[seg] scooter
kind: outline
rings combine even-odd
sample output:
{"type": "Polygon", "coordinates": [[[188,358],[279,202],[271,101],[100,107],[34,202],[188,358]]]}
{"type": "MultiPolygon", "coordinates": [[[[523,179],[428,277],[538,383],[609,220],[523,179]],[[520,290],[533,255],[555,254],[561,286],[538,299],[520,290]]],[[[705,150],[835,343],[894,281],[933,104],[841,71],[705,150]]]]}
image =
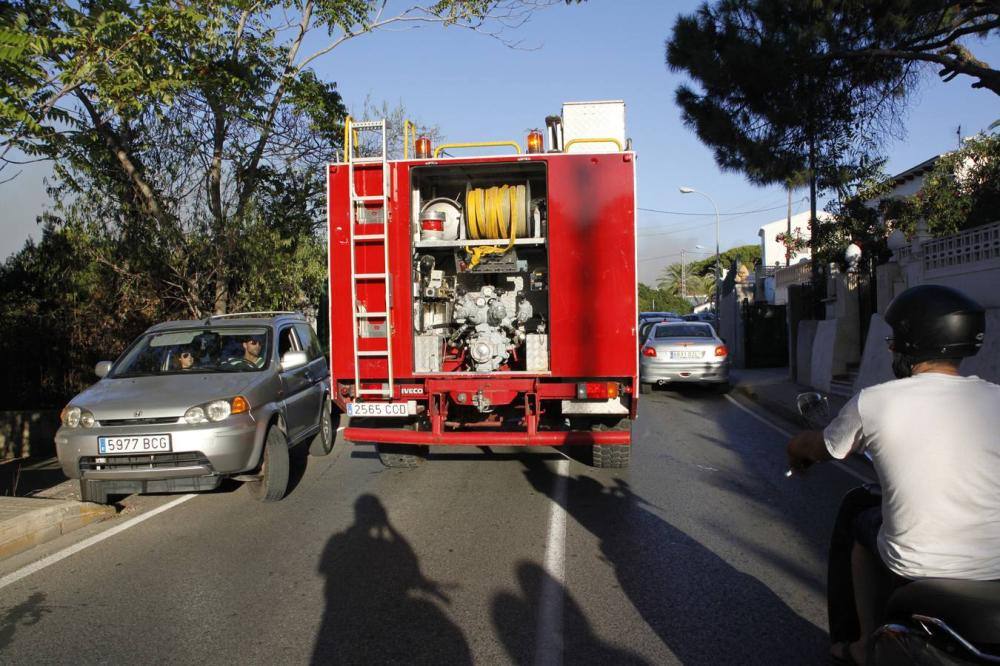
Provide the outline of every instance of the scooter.
{"type": "MultiPolygon", "coordinates": [[[[933,666],[968,664],[1000,664],[1000,581],[976,581],[945,579],[922,579],[904,585],[891,594],[883,615],[883,624],[873,633],[868,647],[867,664],[878,666],[912,665],[933,666]]],[[[827,398],[820,393],[811,392],[798,395],[796,401],[798,411],[811,429],[822,429],[828,419],[829,407],[827,398]]],[[[864,490],[873,495],[881,496],[878,484],[866,484],[864,490]]]]}

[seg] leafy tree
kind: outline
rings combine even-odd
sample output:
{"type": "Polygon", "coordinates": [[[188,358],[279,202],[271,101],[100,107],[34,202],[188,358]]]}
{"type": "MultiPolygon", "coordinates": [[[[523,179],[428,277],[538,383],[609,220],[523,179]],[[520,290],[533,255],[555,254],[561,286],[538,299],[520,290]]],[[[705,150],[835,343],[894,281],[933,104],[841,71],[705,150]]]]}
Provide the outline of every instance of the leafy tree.
{"type": "Polygon", "coordinates": [[[639,312],[658,311],[666,311],[675,312],[679,314],[685,314],[690,312],[692,308],[690,303],[676,295],[672,295],[661,289],[656,289],[643,283],[639,283],[638,288],[639,312]]]}
{"type": "Polygon", "coordinates": [[[912,236],[921,222],[926,224],[928,232],[934,236],[945,236],[967,229],[996,221],[1000,202],[1000,135],[977,135],[967,140],[961,149],[940,157],[925,177],[921,189],[910,198],[892,198],[892,179],[885,174],[858,182],[852,187],[851,194],[835,201],[828,208],[833,218],[819,225],[818,256],[821,262],[843,262],[843,251],[849,243],[858,243],[865,255],[881,259],[886,256],[887,224],[912,236]]]}
{"type": "MultiPolygon", "coordinates": [[[[751,268],[761,262],[761,249],[759,245],[745,245],[732,248],[720,254],[720,264],[723,270],[728,269],[735,262],[751,268]]],[[[687,266],[691,274],[706,277],[711,283],[709,289],[714,291],[714,274],[716,262],[714,256],[693,262],[687,266]]]]}
{"type": "MultiPolygon", "coordinates": [[[[524,22],[535,8],[558,0],[442,0],[415,5],[389,17],[381,0],[269,0],[259,3],[199,0],[179,5],[165,0],[143,0],[137,3],[22,0],[4,5],[0,20],[0,77],[5,83],[0,99],[0,155],[10,162],[19,154],[53,161],[63,200],[93,199],[82,206],[105,213],[100,222],[136,251],[117,269],[129,272],[137,284],[148,271],[153,289],[167,301],[184,304],[192,315],[263,306],[257,275],[247,274],[248,258],[272,229],[287,242],[289,220],[278,220],[262,204],[270,193],[293,185],[292,197],[306,197],[315,213],[324,189],[322,167],[340,154],[345,108],[335,84],[320,80],[309,66],[348,40],[385,27],[435,23],[480,31],[505,41],[504,30],[524,22]],[[27,41],[9,38],[12,33],[27,36],[27,41]]],[[[296,232],[315,231],[323,216],[295,216],[296,232]]],[[[292,261],[299,248],[294,240],[276,247],[274,256],[292,261]]],[[[293,289],[283,305],[297,307],[304,294],[293,289]]],[[[99,259],[108,265],[121,259],[107,254],[99,259]]]]}
{"type": "Polygon", "coordinates": [[[865,169],[879,129],[893,128],[896,97],[888,86],[896,83],[898,73],[869,70],[842,72],[835,61],[815,57],[830,51],[834,16],[833,3],[798,0],[791,2],[775,0],[721,0],[713,5],[703,4],[694,15],[678,17],[667,50],[667,61],[672,69],[688,73],[701,90],[683,84],[676,91],[676,101],[683,111],[685,123],[694,129],[702,141],[714,149],[716,161],[723,169],[743,172],[750,181],[759,184],[790,183],[808,174],[812,212],[814,220],[817,190],[840,185],[855,171],[865,169]],[[885,93],[880,98],[857,96],[858,89],[875,88],[885,93]]]}
{"type": "Polygon", "coordinates": [[[658,288],[663,292],[671,296],[683,299],[687,297],[703,297],[711,295],[714,289],[714,274],[703,275],[693,272],[690,264],[683,266],[678,262],[665,267],[657,284],[658,288]]]}

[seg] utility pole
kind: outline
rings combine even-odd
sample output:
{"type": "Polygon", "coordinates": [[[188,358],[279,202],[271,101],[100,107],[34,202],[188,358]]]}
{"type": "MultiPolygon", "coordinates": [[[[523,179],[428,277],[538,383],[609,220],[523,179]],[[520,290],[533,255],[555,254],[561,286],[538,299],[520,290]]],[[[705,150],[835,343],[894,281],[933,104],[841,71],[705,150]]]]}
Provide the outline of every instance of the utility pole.
{"type": "Polygon", "coordinates": [[[685,271],[685,257],[684,257],[686,250],[682,248],[680,252],[681,256],[681,286],[682,298],[686,299],[685,271]]]}
{"type": "Polygon", "coordinates": [[[792,188],[789,184],[787,193],[788,195],[787,214],[786,247],[785,255],[786,261],[786,267],[790,265],[790,250],[787,243],[790,241],[792,228],[791,226],[792,208],[792,188]]]}

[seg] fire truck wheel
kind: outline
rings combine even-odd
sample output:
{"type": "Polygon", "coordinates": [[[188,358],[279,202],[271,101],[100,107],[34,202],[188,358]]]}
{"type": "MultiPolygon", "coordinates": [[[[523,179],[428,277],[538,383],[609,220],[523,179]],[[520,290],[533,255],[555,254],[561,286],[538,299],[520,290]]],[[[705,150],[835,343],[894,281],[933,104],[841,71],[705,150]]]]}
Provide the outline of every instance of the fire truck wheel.
{"type": "Polygon", "coordinates": [[[652,384],[648,383],[640,383],[640,394],[647,394],[651,393],[652,389],[652,384]]]}
{"type": "Polygon", "coordinates": [[[375,448],[382,465],[388,468],[415,468],[425,462],[430,447],[422,446],[376,443],[375,448]]]}
{"type": "Polygon", "coordinates": [[[272,426],[268,431],[265,442],[258,479],[245,484],[250,495],[259,501],[270,502],[277,501],[283,498],[287,490],[289,475],[289,454],[287,440],[284,434],[276,427],[272,426]]]}
{"type": "MultiPolygon", "coordinates": [[[[593,444],[591,448],[592,465],[597,468],[624,468],[629,466],[631,445],[609,445],[593,444]]],[[[595,432],[600,431],[627,431],[631,429],[632,421],[626,417],[614,422],[598,422],[593,424],[592,428],[595,432]]]]}
{"type": "Polygon", "coordinates": [[[320,428],[319,432],[312,440],[309,447],[309,454],[313,456],[324,456],[330,453],[334,446],[338,433],[336,429],[339,425],[340,417],[339,411],[334,415],[331,402],[328,397],[324,399],[320,416],[320,428]]]}

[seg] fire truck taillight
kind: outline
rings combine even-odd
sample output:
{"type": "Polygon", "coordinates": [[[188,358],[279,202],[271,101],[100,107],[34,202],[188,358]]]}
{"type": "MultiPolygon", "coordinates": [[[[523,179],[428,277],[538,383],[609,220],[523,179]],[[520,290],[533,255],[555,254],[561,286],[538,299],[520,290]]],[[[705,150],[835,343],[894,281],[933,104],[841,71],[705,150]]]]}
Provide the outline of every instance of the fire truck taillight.
{"type": "Polygon", "coordinates": [[[642,355],[649,357],[655,357],[657,356],[655,348],[650,346],[645,346],[642,350],[642,355]]]}
{"type": "Polygon", "coordinates": [[[616,399],[619,395],[619,386],[617,382],[582,382],[577,384],[577,399],[616,399]]]}
{"type": "Polygon", "coordinates": [[[425,136],[420,136],[415,142],[415,156],[419,159],[427,159],[432,157],[432,151],[431,140],[425,136]]]}
{"type": "Polygon", "coordinates": [[[532,154],[543,153],[543,135],[539,130],[535,129],[530,132],[527,136],[527,153],[532,154]]]}

